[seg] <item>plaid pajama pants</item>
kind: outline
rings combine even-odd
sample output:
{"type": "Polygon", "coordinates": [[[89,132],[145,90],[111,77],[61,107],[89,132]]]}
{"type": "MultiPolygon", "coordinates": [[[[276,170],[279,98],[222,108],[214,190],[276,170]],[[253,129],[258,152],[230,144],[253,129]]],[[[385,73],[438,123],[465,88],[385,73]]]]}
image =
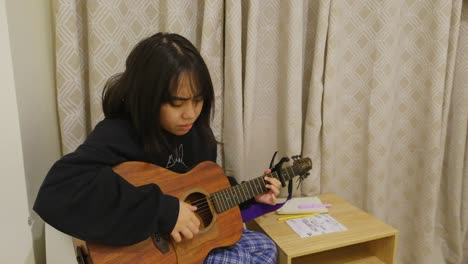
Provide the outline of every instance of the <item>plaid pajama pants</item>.
{"type": "Polygon", "coordinates": [[[273,241],[265,235],[261,233],[244,229],[243,234],[237,244],[230,247],[218,248],[211,251],[205,260],[204,264],[275,264],[277,260],[277,248],[273,241]]]}

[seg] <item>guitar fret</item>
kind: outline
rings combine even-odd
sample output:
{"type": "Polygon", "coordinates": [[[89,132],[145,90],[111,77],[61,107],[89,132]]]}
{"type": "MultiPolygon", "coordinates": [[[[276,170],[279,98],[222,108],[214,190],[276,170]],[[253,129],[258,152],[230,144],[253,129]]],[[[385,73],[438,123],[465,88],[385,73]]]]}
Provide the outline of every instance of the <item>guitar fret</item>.
{"type": "Polygon", "coordinates": [[[219,211],[219,207],[218,203],[216,199],[216,193],[214,193],[210,196],[212,200],[212,201],[215,206],[215,208],[217,212],[219,211]]]}
{"type": "Polygon", "coordinates": [[[262,193],[264,193],[268,190],[266,186],[264,186],[268,183],[262,178],[264,177],[259,178],[260,180],[260,188],[262,188],[262,193]]]}
{"type": "Polygon", "coordinates": [[[263,178],[262,176],[261,178],[259,178],[260,183],[259,187],[261,188],[261,193],[265,193],[267,189],[265,185],[266,183],[264,179],[263,178]]]}
{"type": "Polygon", "coordinates": [[[221,211],[219,212],[222,212],[226,210],[225,202],[222,196],[221,197],[222,192],[219,192],[218,194],[218,198],[220,201],[221,211]]]}
{"type": "Polygon", "coordinates": [[[218,212],[219,212],[219,210],[217,202],[216,203],[216,198],[215,194],[213,194],[209,196],[210,202],[211,200],[211,204],[214,204],[215,211],[218,212]]]}
{"type": "Polygon", "coordinates": [[[265,179],[264,181],[263,177],[258,178],[259,180],[259,186],[261,190],[261,193],[264,193],[266,189],[265,184],[265,179]]]}
{"type": "Polygon", "coordinates": [[[231,207],[235,205],[233,204],[236,204],[236,195],[233,190],[233,188],[228,189],[230,190],[231,196],[231,207]]]}
{"type": "Polygon", "coordinates": [[[243,190],[243,186],[241,185],[239,185],[237,189],[239,192],[239,198],[240,196],[239,203],[245,202],[244,201],[246,200],[243,190]]]}
{"type": "Polygon", "coordinates": [[[255,178],[253,181],[255,189],[255,195],[261,194],[260,193],[258,190],[258,178],[255,178]]]}
{"type": "Polygon", "coordinates": [[[224,196],[226,200],[227,206],[227,208],[225,209],[231,208],[232,204],[232,201],[231,196],[229,192],[230,192],[230,189],[226,189],[222,192],[224,192],[224,196]]]}
{"type": "Polygon", "coordinates": [[[269,183],[264,180],[264,177],[267,176],[281,181],[286,181],[290,180],[299,174],[302,174],[305,169],[301,167],[302,168],[297,168],[293,165],[282,169],[277,171],[271,172],[267,174],[244,182],[238,185],[213,193],[209,198],[212,204],[214,204],[216,211],[219,213],[223,212],[252,198],[259,194],[265,193],[269,189],[265,186],[269,183]]]}
{"type": "Polygon", "coordinates": [[[260,177],[255,178],[232,187],[213,193],[209,198],[211,203],[214,204],[216,211],[219,213],[223,212],[235,206],[240,204],[249,199],[254,197],[259,194],[265,193],[269,189],[265,186],[269,183],[264,180],[265,175],[266,176],[282,181],[286,181],[290,180],[296,176],[296,169],[298,174],[302,174],[304,170],[303,168],[297,168],[293,165],[282,169],[277,171],[271,172],[267,174],[260,177]]]}
{"type": "Polygon", "coordinates": [[[223,192],[225,191],[220,191],[222,192],[219,192],[220,197],[219,197],[221,201],[222,209],[221,213],[222,212],[225,211],[227,208],[226,202],[223,196],[223,192]]]}
{"type": "Polygon", "coordinates": [[[261,189],[260,190],[258,193],[259,194],[263,193],[262,182],[263,184],[263,180],[260,176],[260,178],[256,178],[257,182],[257,187],[261,189]]]}
{"type": "Polygon", "coordinates": [[[228,193],[229,189],[228,189],[224,191],[223,192],[224,196],[227,207],[225,208],[227,209],[231,207],[231,201],[228,193]]]}
{"type": "Polygon", "coordinates": [[[240,185],[237,185],[235,189],[237,193],[237,203],[239,204],[244,201],[243,200],[242,194],[240,189],[240,185]]]}
{"type": "Polygon", "coordinates": [[[245,184],[241,185],[239,185],[241,190],[242,190],[243,198],[244,201],[248,199],[248,195],[246,195],[245,190],[245,184]]]}
{"type": "Polygon", "coordinates": [[[247,197],[253,197],[256,195],[252,195],[252,192],[250,188],[250,182],[247,182],[246,187],[245,185],[245,190],[247,193],[247,197]]]}
{"type": "Polygon", "coordinates": [[[249,188],[248,184],[245,184],[244,186],[244,190],[246,193],[246,198],[254,197],[250,194],[249,190],[249,188]]]}
{"type": "Polygon", "coordinates": [[[254,193],[256,194],[254,195],[259,194],[258,189],[257,182],[256,182],[258,178],[254,178],[256,179],[252,179],[254,180],[252,181],[254,185],[255,189],[254,193]]]}
{"type": "Polygon", "coordinates": [[[230,205],[229,208],[233,207],[235,205],[234,196],[232,190],[232,188],[229,188],[227,194],[229,201],[230,205]]]}
{"type": "Polygon", "coordinates": [[[238,204],[239,202],[238,193],[237,195],[237,191],[236,189],[238,188],[232,188],[232,191],[234,195],[234,199],[233,197],[235,204],[238,204]]]}
{"type": "Polygon", "coordinates": [[[279,180],[280,180],[278,174],[276,172],[273,172],[272,174],[271,172],[271,176],[276,179],[279,180]]]}
{"type": "Polygon", "coordinates": [[[212,196],[214,197],[215,202],[215,206],[217,210],[218,214],[220,212],[222,212],[221,204],[218,196],[218,193],[214,193],[212,196]]]}
{"type": "Polygon", "coordinates": [[[252,182],[250,180],[247,184],[247,190],[250,197],[254,197],[255,195],[255,194],[252,189],[252,184],[251,186],[252,182]]]}

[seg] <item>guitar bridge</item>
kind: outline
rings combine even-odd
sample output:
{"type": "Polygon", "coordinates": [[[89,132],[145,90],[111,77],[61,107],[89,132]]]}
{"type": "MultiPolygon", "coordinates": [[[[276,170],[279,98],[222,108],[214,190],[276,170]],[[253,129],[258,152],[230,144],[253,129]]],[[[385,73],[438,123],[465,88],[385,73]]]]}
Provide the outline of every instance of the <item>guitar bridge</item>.
{"type": "Polygon", "coordinates": [[[169,247],[169,242],[163,237],[158,234],[155,234],[151,236],[153,243],[158,250],[163,254],[165,254],[169,253],[170,248],[169,247]]]}

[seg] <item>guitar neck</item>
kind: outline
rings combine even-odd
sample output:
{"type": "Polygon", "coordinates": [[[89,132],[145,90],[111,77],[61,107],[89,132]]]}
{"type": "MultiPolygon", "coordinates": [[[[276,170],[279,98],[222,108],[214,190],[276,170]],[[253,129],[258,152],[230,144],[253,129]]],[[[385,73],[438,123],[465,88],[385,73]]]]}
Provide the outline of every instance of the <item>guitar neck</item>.
{"type": "MultiPolygon", "coordinates": [[[[280,180],[280,175],[276,171],[271,173],[267,174],[242,183],[233,187],[229,188],[213,193],[210,198],[214,205],[218,214],[240,204],[260,194],[267,192],[269,190],[264,186],[268,183],[264,179],[265,175],[266,176],[280,180]]],[[[281,169],[281,176],[286,182],[296,176],[295,171],[294,165],[286,168],[281,169]]]]}

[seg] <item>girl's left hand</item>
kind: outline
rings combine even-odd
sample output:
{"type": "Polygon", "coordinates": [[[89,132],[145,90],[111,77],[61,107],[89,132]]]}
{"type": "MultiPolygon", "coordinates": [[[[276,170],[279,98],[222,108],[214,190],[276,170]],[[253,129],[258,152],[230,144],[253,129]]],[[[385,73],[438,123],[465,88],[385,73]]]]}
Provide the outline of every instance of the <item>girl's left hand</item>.
{"type": "MultiPolygon", "coordinates": [[[[276,205],[276,198],[279,194],[280,193],[279,189],[281,188],[281,183],[278,179],[265,176],[264,180],[268,182],[268,184],[266,184],[266,188],[269,188],[268,192],[261,194],[256,196],[255,199],[257,202],[262,203],[273,205],[276,205]]],[[[268,169],[263,173],[267,174],[271,172],[271,171],[272,170],[268,169]]]]}

